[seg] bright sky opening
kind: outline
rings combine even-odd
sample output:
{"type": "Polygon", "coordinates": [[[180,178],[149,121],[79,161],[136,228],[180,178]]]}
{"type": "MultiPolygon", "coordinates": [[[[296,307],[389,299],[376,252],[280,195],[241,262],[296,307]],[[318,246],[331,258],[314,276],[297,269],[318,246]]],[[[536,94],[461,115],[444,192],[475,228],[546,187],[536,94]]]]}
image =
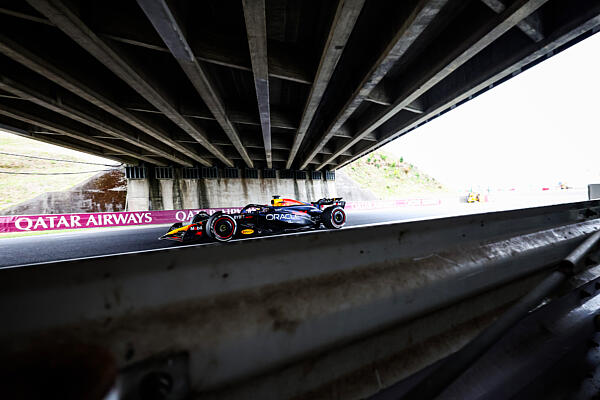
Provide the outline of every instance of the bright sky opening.
{"type": "Polygon", "coordinates": [[[447,185],[461,190],[472,187],[499,189],[515,187],[528,188],[555,186],[560,182],[579,187],[592,183],[600,183],[600,55],[600,33],[589,38],[545,61],[385,146],[384,150],[403,157],[447,185]]]}

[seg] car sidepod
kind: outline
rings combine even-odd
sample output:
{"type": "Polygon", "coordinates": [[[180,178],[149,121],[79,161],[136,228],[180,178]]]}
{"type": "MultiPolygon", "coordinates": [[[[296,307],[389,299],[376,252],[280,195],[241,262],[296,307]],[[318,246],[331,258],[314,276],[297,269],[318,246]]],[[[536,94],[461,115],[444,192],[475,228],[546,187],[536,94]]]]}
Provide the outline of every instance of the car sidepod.
{"type": "Polygon", "coordinates": [[[317,221],[313,216],[315,211],[319,212],[313,206],[287,206],[285,207],[273,207],[262,215],[261,221],[265,229],[276,231],[296,230],[310,228],[318,228],[317,221]]]}

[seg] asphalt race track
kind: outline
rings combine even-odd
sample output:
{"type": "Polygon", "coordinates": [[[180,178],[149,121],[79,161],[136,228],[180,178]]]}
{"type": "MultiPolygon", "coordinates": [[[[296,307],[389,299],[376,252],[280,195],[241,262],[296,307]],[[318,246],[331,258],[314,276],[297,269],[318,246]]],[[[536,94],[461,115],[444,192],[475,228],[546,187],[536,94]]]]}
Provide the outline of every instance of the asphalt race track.
{"type": "MultiPolygon", "coordinates": [[[[86,257],[132,252],[177,246],[176,242],[158,240],[158,237],[165,233],[169,225],[107,228],[90,231],[77,231],[21,237],[5,238],[0,238],[0,268],[4,267],[86,257]]],[[[347,211],[347,226],[369,225],[377,223],[396,222],[414,219],[429,218],[487,212],[500,209],[521,208],[522,204],[518,207],[506,206],[502,207],[490,204],[465,204],[413,207],[403,207],[395,209],[355,211],[347,211]]]]}
{"type": "MultiPolygon", "coordinates": [[[[87,231],[79,231],[0,239],[0,267],[12,266],[102,255],[114,254],[177,246],[178,243],[156,239],[168,229],[168,225],[151,226],[110,228],[87,231]]],[[[347,226],[353,226],[439,216],[483,212],[479,205],[465,205],[459,209],[436,206],[427,206],[410,208],[406,207],[389,210],[347,211],[347,226]]]]}

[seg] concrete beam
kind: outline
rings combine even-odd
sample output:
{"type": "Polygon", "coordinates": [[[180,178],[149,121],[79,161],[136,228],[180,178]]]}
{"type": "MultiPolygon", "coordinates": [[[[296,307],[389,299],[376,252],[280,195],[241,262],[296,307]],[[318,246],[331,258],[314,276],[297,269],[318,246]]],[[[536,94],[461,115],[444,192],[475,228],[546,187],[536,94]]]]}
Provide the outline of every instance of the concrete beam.
{"type": "Polygon", "coordinates": [[[95,57],[99,61],[159,110],[168,118],[193,138],[224,164],[228,166],[233,166],[232,162],[224,156],[221,150],[212,145],[203,131],[180,114],[175,107],[164,95],[160,93],[155,82],[150,82],[139,74],[134,66],[93,32],[84,22],[61,1],[37,0],[28,0],[29,4],[46,17],[73,40],[95,57]]]}
{"type": "MultiPolygon", "coordinates": [[[[544,39],[543,26],[540,15],[537,13],[533,13],[518,23],[517,26],[524,33],[532,40],[536,43],[544,39]]],[[[502,13],[506,8],[506,0],[480,0],[495,12],[498,13],[502,13]]]]}
{"type": "Polygon", "coordinates": [[[389,71],[396,62],[401,58],[433,20],[448,0],[419,0],[411,13],[377,60],[331,123],[301,165],[300,169],[304,169],[310,161],[319,151],[334,135],[335,131],[339,130],[346,121],[354,112],[389,71]]]}
{"type": "Polygon", "coordinates": [[[78,80],[40,57],[34,52],[15,42],[4,35],[0,34],[0,53],[21,64],[94,105],[154,138],[193,160],[207,166],[212,165],[198,155],[193,149],[177,143],[166,133],[121,107],[113,100],[93,89],[90,85],[78,80]]]}
{"type": "MultiPolygon", "coordinates": [[[[246,148],[257,148],[264,149],[264,144],[262,140],[257,139],[255,135],[246,135],[242,134],[241,137],[242,142],[246,148]]],[[[272,137],[272,146],[273,150],[282,150],[289,151],[291,141],[280,137],[272,137]]],[[[213,143],[220,146],[232,146],[232,144],[223,140],[219,140],[218,138],[214,140],[213,139],[213,143]]]]}
{"type": "MultiPolygon", "coordinates": [[[[291,141],[276,137],[272,137],[272,150],[281,150],[288,151],[290,147],[290,142],[291,141]]],[[[253,138],[247,137],[242,139],[245,147],[252,148],[263,148],[264,144],[259,140],[253,138]]]]}
{"type": "MultiPolygon", "coordinates": [[[[366,101],[381,105],[387,106],[391,105],[394,99],[392,94],[392,90],[382,83],[385,82],[380,82],[371,92],[369,96],[366,101]]],[[[419,114],[423,113],[425,108],[421,101],[415,100],[414,102],[406,106],[404,109],[411,112],[419,114]]]]}
{"type": "Polygon", "coordinates": [[[12,99],[23,100],[20,97],[12,95],[0,93],[0,98],[5,98],[12,99]]]}
{"type": "Polygon", "coordinates": [[[30,87],[28,87],[0,74],[0,88],[21,98],[86,125],[104,133],[108,134],[110,139],[120,139],[135,146],[146,150],[150,152],[155,156],[162,157],[181,165],[190,167],[194,165],[189,160],[174,155],[172,151],[167,150],[145,142],[139,135],[133,132],[127,132],[119,128],[113,126],[87,113],[82,112],[75,108],[68,105],[61,101],[49,97],[30,87]]]}
{"type": "Polygon", "coordinates": [[[418,114],[423,114],[425,109],[424,105],[421,101],[417,99],[408,105],[404,107],[404,111],[405,110],[418,114]]]}
{"type": "MultiPolygon", "coordinates": [[[[334,137],[350,139],[354,137],[355,131],[352,129],[346,124],[345,124],[338,131],[337,130],[333,136],[334,137]]],[[[370,133],[372,134],[366,135],[363,139],[363,140],[370,141],[377,141],[377,137],[375,133],[370,133]]]]}
{"type": "MultiPolygon", "coordinates": [[[[249,149],[249,153],[255,162],[265,163],[259,167],[261,168],[266,168],[266,160],[264,152],[253,149],[249,149]]],[[[285,152],[281,151],[282,152],[273,152],[272,157],[272,163],[282,163],[286,161],[287,157],[285,152]]],[[[232,160],[241,160],[241,157],[237,154],[235,152],[224,149],[225,154],[229,156],[232,160]]],[[[283,165],[280,166],[283,167],[283,165]]]]}
{"type": "MultiPolygon", "coordinates": [[[[212,37],[210,41],[197,40],[191,47],[197,60],[213,64],[246,71],[253,71],[249,61],[233,44],[228,44],[226,39],[212,37]]],[[[300,49],[290,49],[288,45],[284,50],[281,46],[276,46],[274,42],[268,41],[269,55],[269,77],[309,85],[313,85],[313,78],[311,74],[304,70],[296,63],[288,61],[294,57],[290,54],[297,53],[300,49]]],[[[168,48],[158,43],[151,43],[146,40],[131,36],[118,35],[108,32],[100,32],[99,36],[124,44],[161,52],[170,52],[168,48]]],[[[0,14],[4,14],[34,22],[41,23],[50,26],[55,26],[51,21],[28,14],[0,8],[0,14]]],[[[378,102],[368,95],[367,101],[378,102]]]]}
{"type": "Polygon", "coordinates": [[[194,87],[218,122],[221,127],[248,166],[252,168],[253,164],[242,144],[236,129],[226,113],[224,103],[205,70],[195,57],[175,16],[165,0],[138,0],[138,3],[187,76],[194,87]]]}
{"type": "MultiPolygon", "coordinates": [[[[276,128],[292,130],[297,129],[298,124],[291,115],[270,108],[270,118],[271,128],[276,128]]],[[[256,117],[256,113],[240,110],[232,110],[231,113],[232,120],[237,123],[247,125],[261,126],[260,120],[256,117]]]]}
{"type": "Polygon", "coordinates": [[[10,16],[19,18],[33,22],[41,23],[50,26],[54,26],[51,22],[44,18],[37,17],[29,14],[17,11],[11,10],[6,8],[0,7],[0,14],[8,15],[10,16]]]}
{"type": "Polygon", "coordinates": [[[258,106],[259,115],[264,145],[267,167],[272,169],[271,123],[270,118],[269,83],[268,70],[267,41],[265,0],[242,0],[248,42],[258,106]]]}
{"type": "Polygon", "coordinates": [[[476,55],[513,27],[548,1],[549,0],[518,0],[502,13],[496,16],[486,23],[458,46],[453,47],[447,55],[442,55],[440,61],[435,63],[430,70],[419,71],[419,76],[407,78],[407,82],[415,82],[408,86],[391,105],[367,120],[359,130],[354,138],[348,142],[316,169],[320,170],[333,161],[344,152],[359,142],[363,137],[372,132],[422,95],[476,55]]]}
{"type": "MultiPolygon", "coordinates": [[[[221,40],[217,39],[218,44],[199,40],[194,43],[191,48],[197,60],[213,64],[246,71],[252,71],[252,67],[242,54],[221,40]],[[230,48],[229,52],[222,50],[230,48]]],[[[268,53],[268,77],[308,85],[313,85],[313,79],[312,75],[303,70],[297,65],[288,61],[291,57],[280,49],[271,41],[267,41],[267,47],[270,49],[268,53]]],[[[101,33],[100,36],[117,42],[161,52],[169,52],[169,48],[141,40],[107,33],[101,33]]],[[[377,99],[369,95],[365,100],[377,103],[377,99]]]]}
{"type": "Polygon", "coordinates": [[[166,163],[143,155],[139,153],[126,149],[118,145],[107,143],[101,140],[96,139],[91,136],[79,132],[72,128],[53,121],[46,120],[18,109],[2,104],[0,107],[0,115],[2,115],[23,122],[68,136],[83,142],[91,144],[108,150],[113,153],[126,155],[138,160],[144,161],[156,165],[167,165],[166,163]]]}
{"type": "MultiPolygon", "coordinates": [[[[246,71],[253,71],[250,63],[243,54],[224,38],[211,37],[210,41],[198,40],[190,47],[198,60],[213,64],[246,71]]],[[[309,85],[313,85],[313,78],[311,74],[301,68],[298,64],[289,61],[298,50],[276,46],[274,42],[268,41],[269,55],[269,77],[309,85]]],[[[108,32],[99,32],[100,36],[120,43],[161,52],[169,52],[168,48],[158,43],[153,43],[138,37],[120,35],[108,32]]],[[[46,19],[0,7],[0,13],[54,27],[53,23],[46,19]]],[[[366,100],[377,103],[377,100],[368,96],[366,100]]]]}
{"type": "Polygon", "coordinates": [[[369,95],[365,100],[365,101],[381,105],[388,106],[392,103],[393,98],[390,92],[391,92],[389,88],[381,82],[372,89],[369,95]]]}
{"type": "MultiPolygon", "coordinates": [[[[260,120],[257,118],[256,114],[245,110],[237,109],[230,109],[228,114],[232,122],[239,124],[257,126],[261,126],[260,120]]],[[[298,125],[291,116],[280,111],[271,109],[271,124],[272,128],[279,128],[283,129],[296,130],[298,125]]],[[[184,103],[180,105],[180,111],[184,117],[207,120],[216,120],[212,114],[202,107],[195,106],[184,103]]],[[[132,111],[157,114],[162,114],[160,111],[142,104],[135,104],[131,103],[127,104],[122,103],[125,109],[132,111]]]]}
{"type": "Polygon", "coordinates": [[[555,32],[548,33],[542,42],[532,43],[530,47],[522,49],[516,54],[508,57],[509,53],[503,54],[494,53],[504,61],[488,60],[491,67],[482,71],[470,73],[471,81],[458,88],[454,88],[460,95],[450,97],[433,105],[422,115],[414,117],[408,120],[397,120],[391,119],[377,129],[380,136],[379,142],[359,150],[349,159],[338,164],[335,168],[341,168],[346,165],[420,126],[444,112],[458,105],[491,88],[495,85],[540,62],[556,51],[564,48],[568,44],[584,35],[600,30],[600,5],[596,5],[572,22],[566,24],[555,32]]]}
{"type": "MultiPolygon", "coordinates": [[[[246,71],[252,71],[251,63],[243,53],[233,45],[223,38],[212,38],[211,41],[205,41],[199,40],[193,44],[191,48],[197,60],[213,64],[246,71]]],[[[269,52],[269,77],[304,84],[312,84],[312,76],[297,65],[286,61],[293,57],[283,51],[293,51],[275,48],[269,52]]],[[[167,52],[169,51],[166,47],[158,45],[136,38],[135,39],[121,35],[116,35],[109,33],[102,33],[101,36],[122,43],[157,51],[167,52]]],[[[271,41],[269,41],[269,48],[273,47],[271,41]]]]}
{"type": "MultiPolygon", "coordinates": [[[[252,70],[250,62],[243,52],[225,38],[210,37],[210,40],[198,40],[191,47],[197,60],[226,67],[248,71],[252,70]]],[[[269,62],[269,77],[310,85],[313,80],[311,75],[294,62],[289,62],[299,50],[288,47],[283,48],[270,43],[269,62]]],[[[100,36],[117,42],[161,52],[169,52],[168,48],[158,43],[151,43],[146,39],[133,34],[128,35],[105,32],[99,32],[100,36]]],[[[0,14],[7,15],[55,27],[51,21],[28,14],[11,10],[4,8],[0,8],[0,14]]]]}
{"type": "Polygon", "coordinates": [[[332,147],[328,145],[326,145],[320,150],[319,154],[332,155],[334,151],[332,147]]]}
{"type": "MultiPolygon", "coordinates": [[[[333,148],[333,146],[327,145],[328,146],[324,146],[320,151],[319,154],[324,155],[330,155],[334,153],[335,151],[333,148]]],[[[344,154],[342,155],[346,156],[351,156],[352,154],[348,151],[344,154]]]]}
{"type": "Polygon", "coordinates": [[[315,80],[311,88],[290,153],[286,168],[290,169],[300,146],[311,123],[339,60],[345,47],[359,15],[363,7],[365,0],[340,0],[327,38],[316,74],[315,80]]]}
{"type": "Polygon", "coordinates": [[[335,132],[333,136],[335,137],[346,138],[352,138],[354,135],[354,131],[347,125],[345,125],[335,132]]]}

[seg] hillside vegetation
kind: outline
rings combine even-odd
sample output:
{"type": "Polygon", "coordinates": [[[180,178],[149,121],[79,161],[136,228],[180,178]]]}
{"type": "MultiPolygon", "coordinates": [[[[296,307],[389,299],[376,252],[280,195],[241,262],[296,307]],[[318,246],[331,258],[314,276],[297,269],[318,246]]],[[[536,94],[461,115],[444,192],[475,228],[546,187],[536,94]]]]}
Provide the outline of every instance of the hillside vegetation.
{"type": "Polygon", "coordinates": [[[382,151],[377,151],[367,155],[340,170],[345,173],[362,187],[371,191],[381,199],[393,199],[417,195],[441,193],[448,191],[441,183],[421,171],[416,167],[403,159],[382,151]]]}
{"type": "MultiPolygon", "coordinates": [[[[23,157],[6,154],[0,154],[0,215],[2,210],[46,192],[59,191],[65,190],[91,177],[97,173],[92,171],[104,170],[109,167],[98,165],[90,165],[23,157]],[[78,174],[60,175],[28,175],[37,173],[52,174],[65,172],[78,174]]],[[[111,160],[108,160],[26,138],[3,132],[0,132],[0,153],[8,153],[63,160],[113,164],[119,164],[111,160]]]]}

